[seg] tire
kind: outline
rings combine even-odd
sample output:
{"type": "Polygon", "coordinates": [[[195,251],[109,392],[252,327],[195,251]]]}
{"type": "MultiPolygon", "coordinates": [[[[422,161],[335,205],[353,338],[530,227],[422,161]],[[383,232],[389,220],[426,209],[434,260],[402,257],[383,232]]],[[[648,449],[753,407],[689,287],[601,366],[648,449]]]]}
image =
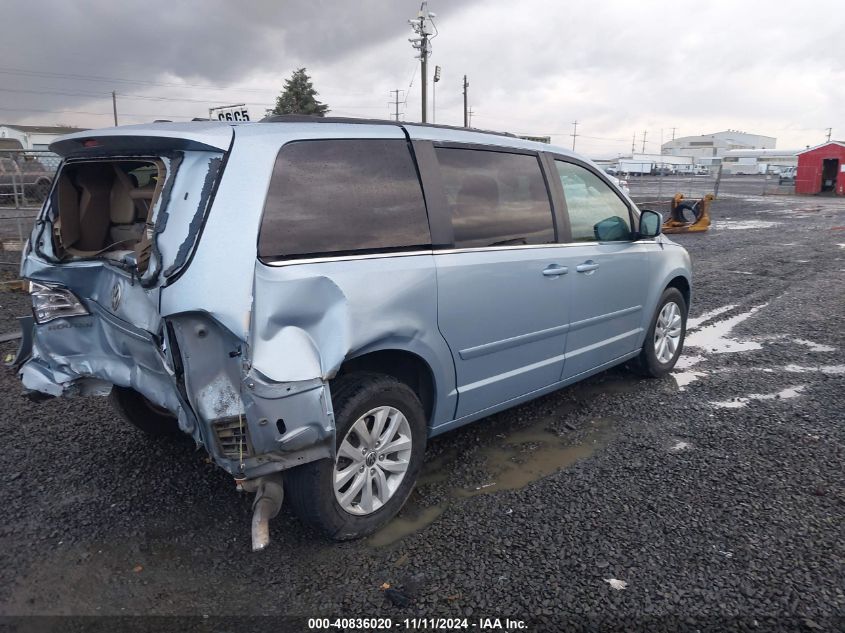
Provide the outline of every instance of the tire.
{"type": "Polygon", "coordinates": [[[691,222],[695,222],[699,220],[701,216],[701,209],[698,203],[694,203],[681,201],[676,208],[677,214],[682,221],[691,222]],[[687,210],[691,212],[693,216],[693,220],[688,220],[686,212],[687,210]]]}
{"type": "Polygon", "coordinates": [[[403,506],[414,486],[423,462],[427,433],[427,423],[420,400],[411,388],[392,377],[370,372],[355,372],[340,377],[332,383],[332,401],[335,413],[337,458],[317,460],[290,470],[285,475],[286,497],[301,520],[330,538],[339,541],[360,538],[373,533],[390,521],[403,506]],[[390,433],[394,423],[396,429],[389,437],[381,436],[387,446],[404,446],[406,435],[410,440],[410,447],[398,452],[378,452],[375,436],[369,443],[362,441],[357,431],[362,423],[368,436],[378,422],[376,415],[380,416],[383,433],[390,433]],[[336,491],[334,483],[336,471],[349,477],[336,491]],[[399,479],[391,469],[400,468],[406,460],[408,466],[399,479]],[[363,499],[366,488],[371,491],[369,500],[363,499]],[[348,498],[345,508],[339,497],[348,498]],[[354,489],[359,482],[363,482],[358,493],[354,489]],[[353,458],[346,457],[353,452],[353,458]]]}
{"type": "MultiPolygon", "coordinates": [[[[682,351],[685,338],[687,317],[687,307],[683,296],[677,288],[670,287],[663,292],[647,333],[640,353],[635,362],[635,370],[643,376],[657,378],[664,376],[673,369],[682,351]],[[680,320],[680,330],[675,349],[670,358],[661,360],[658,356],[658,342],[655,335],[656,329],[659,338],[662,327],[657,324],[665,308],[672,303],[676,306],[680,320]]],[[[667,346],[672,344],[667,340],[667,346]]]]}
{"type": "Polygon", "coordinates": [[[154,437],[174,436],[181,432],[176,417],[171,414],[164,409],[154,404],[133,389],[121,387],[115,385],[110,395],[111,404],[121,417],[147,434],[154,437]]]}

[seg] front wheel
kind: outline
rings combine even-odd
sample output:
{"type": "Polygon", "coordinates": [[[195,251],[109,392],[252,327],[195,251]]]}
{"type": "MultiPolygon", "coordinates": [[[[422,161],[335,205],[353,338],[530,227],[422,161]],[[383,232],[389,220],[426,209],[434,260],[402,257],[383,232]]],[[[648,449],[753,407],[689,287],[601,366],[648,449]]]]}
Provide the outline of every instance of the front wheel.
{"type": "Polygon", "coordinates": [[[683,296],[678,289],[671,287],[665,290],[660,300],[648,331],[641,351],[636,363],[636,369],[643,375],[656,378],[664,376],[673,369],[682,351],[685,337],[687,314],[687,307],[683,296]]]}
{"type": "Polygon", "coordinates": [[[423,462],[426,439],[426,419],[418,397],[408,386],[389,376],[366,372],[358,372],[339,377],[333,384],[332,402],[335,410],[337,454],[335,460],[323,459],[294,468],[285,475],[286,494],[298,517],[336,541],[363,537],[376,531],[396,515],[412,490],[423,462]]]}

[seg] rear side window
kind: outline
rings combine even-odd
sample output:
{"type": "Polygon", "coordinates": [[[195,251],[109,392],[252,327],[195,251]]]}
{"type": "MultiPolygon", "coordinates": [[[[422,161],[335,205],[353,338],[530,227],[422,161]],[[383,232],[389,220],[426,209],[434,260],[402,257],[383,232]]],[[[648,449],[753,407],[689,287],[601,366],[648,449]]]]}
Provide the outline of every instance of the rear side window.
{"type": "Polygon", "coordinates": [[[548,194],[537,156],[471,149],[435,148],[447,198],[451,208],[455,247],[461,248],[552,243],[556,239],[548,194]]]}
{"type": "Polygon", "coordinates": [[[259,254],[262,259],[270,259],[402,249],[430,245],[430,237],[424,201],[416,169],[405,140],[371,140],[351,139],[302,141],[284,145],[276,160],[266,201],[259,239],[259,254]]]}
{"type": "Polygon", "coordinates": [[[562,185],[571,227],[572,241],[624,241],[632,239],[628,206],[599,176],[579,165],[557,160],[555,162],[562,185]]]}

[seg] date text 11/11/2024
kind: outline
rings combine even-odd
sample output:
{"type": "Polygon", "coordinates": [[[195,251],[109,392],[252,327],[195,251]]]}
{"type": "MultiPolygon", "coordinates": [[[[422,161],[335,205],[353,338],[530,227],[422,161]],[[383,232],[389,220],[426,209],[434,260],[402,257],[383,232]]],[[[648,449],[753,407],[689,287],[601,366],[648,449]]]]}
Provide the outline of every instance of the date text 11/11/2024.
{"type": "Polygon", "coordinates": [[[472,620],[468,618],[406,618],[394,621],[390,618],[308,618],[308,630],[330,630],[334,629],[345,630],[436,630],[487,630],[516,631],[527,630],[527,626],[524,620],[505,618],[489,618],[483,617],[472,620]]]}

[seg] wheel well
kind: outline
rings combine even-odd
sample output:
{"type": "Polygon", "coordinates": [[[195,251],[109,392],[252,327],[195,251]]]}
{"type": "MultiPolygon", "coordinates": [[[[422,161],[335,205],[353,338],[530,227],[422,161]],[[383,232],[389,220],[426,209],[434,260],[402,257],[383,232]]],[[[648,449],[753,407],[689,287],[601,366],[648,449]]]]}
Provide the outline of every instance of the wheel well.
{"type": "Polygon", "coordinates": [[[667,286],[666,288],[673,287],[679,290],[684,298],[687,310],[689,309],[691,295],[691,291],[689,283],[686,278],[679,276],[674,278],[673,278],[667,286]]]}
{"type": "Polygon", "coordinates": [[[402,350],[379,350],[346,360],[338,371],[338,376],[356,371],[370,371],[384,374],[394,377],[401,382],[407,385],[416,393],[420,400],[428,420],[432,419],[434,404],[435,386],[432,372],[429,366],[422,358],[410,352],[402,350]]]}

